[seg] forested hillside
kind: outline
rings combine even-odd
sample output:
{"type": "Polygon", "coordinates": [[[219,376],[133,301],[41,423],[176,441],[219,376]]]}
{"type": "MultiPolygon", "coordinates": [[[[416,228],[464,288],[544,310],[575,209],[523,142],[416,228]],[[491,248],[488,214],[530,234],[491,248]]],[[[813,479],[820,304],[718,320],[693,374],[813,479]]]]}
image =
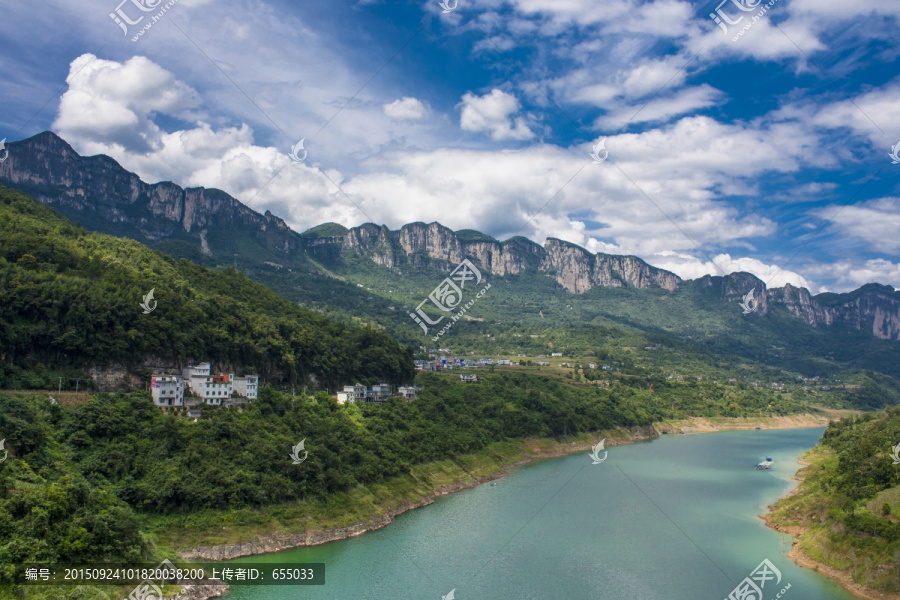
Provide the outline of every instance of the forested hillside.
{"type": "Polygon", "coordinates": [[[803,554],[851,578],[855,582],[882,592],[900,592],[900,465],[891,454],[900,451],[900,408],[892,407],[882,413],[854,416],[832,423],[824,434],[820,445],[806,454],[804,458],[812,463],[800,473],[804,479],[797,493],[778,502],[771,518],[777,527],[783,529],[799,528],[801,532],[799,547],[803,554]]]}
{"type": "Polygon", "coordinates": [[[231,269],[213,270],[155,252],[135,241],[87,232],[38,202],[19,193],[0,187],[0,387],[20,387],[25,371],[100,366],[117,363],[136,368],[147,357],[176,361],[211,360],[260,374],[272,381],[301,382],[333,387],[356,381],[371,382],[382,378],[398,384],[412,379],[411,353],[384,333],[368,328],[348,326],[303,309],[231,269]],[[157,305],[151,314],[143,314],[141,299],[153,288],[157,305]]]}

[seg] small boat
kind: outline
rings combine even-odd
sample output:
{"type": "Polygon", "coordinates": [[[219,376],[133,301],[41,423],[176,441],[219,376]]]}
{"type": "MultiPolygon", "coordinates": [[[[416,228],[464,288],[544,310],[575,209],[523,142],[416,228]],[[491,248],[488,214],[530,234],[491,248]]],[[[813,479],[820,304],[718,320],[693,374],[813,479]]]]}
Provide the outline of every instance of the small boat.
{"type": "Polygon", "coordinates": [[[771,457],[766,457],[765,461],[758,463],[755,467],[756,470],[769,470],[774,462],[771,457]]]}

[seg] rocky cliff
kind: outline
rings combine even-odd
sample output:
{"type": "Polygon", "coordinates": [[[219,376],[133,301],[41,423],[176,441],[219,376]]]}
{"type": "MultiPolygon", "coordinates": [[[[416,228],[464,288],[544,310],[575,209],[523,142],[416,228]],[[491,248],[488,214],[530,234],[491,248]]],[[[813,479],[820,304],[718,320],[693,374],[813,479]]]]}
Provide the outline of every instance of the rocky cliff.
{"type": "Polygon", "coordinates": [[[170,239],[189,241],[205,254],[231,259],[231,253],[244,241],[259,247],[254,253],[277,262],[289,262],[302,248],[302,239],[281,219],[267,212],[263,216],[220,190],[203,188],[182,188],[170,182],[147,184],[105,155],[82,157],[63,140],[49,131],[25,140],[9,144],[9,158],[0,164],[0,183],[20,190],[53,207],[66,216],[95,230],[134,238],[149,244],[170,239]]]}
{"type": "MultiPolygon", "coordinates": [[[[148,185],[107,156],[82,157],[57,135],[47,132],[8,145],[9,158],[0,164],[0,182],[33,196],[88,228],[150,243],[178,241],[230,264],[233,251],[259,262],[270,261],[286,265],[308,264],[307,256],[337,260],[344,252],[353,254],[400,273],[407,267],[430,263],[447,270],[468,257],[486,274],[501,277],[529,272],[548,276],[571,293],[580,294],[596,287],[660,288],[674,292],[686,283],[673,273],[652,266],[637,257],[595,254],[566,241],[548,238],[543,247],[521,236],[501,242],[471,229],[456,232],[436,222],[407,224],[396,230],[370,223],[347,230],[336,224],[324,224],[301,235],[293,231],[284,221],[268,212],[259,214],[219,189],[183,188],[167,181],[148,185]]],[[[690,286],[727,303],[740,302],[750,290],[754,290],[754,310],[748,316],[765,316],[773,305],[783,305],[792,315],[813,326],[839,324],[870,332],[881,339],[900,340],[900,293],[888,286],[870,284],[848,294],[823,294],[813,297],[806,289],[789,286],[768,290],[763,282],[749,273],[734,273],[724,277],[707,276],[690,282],[690,286]]]]}
{"type": "Polygon", "coordinates": [[[574,244],[551,238],[542,247],[520,236],[501,243],[481,234],[482,239],[470,240],[460,239],[454,231],[438,223],[414,223],[405,225],[395,232],[370,223],[349,230],[342,240],[343,248],[368,257],[375,263],[392,268],[404,264],[419,265],[425,257],[448,268],[469,257],[483,272],[498,276],[515,275],[530,270],[547,274],[572,293],[582,293],[596,286],[640,288],[658,286],[670,290],[676,289],[681,280],[674,274],[651,266],[637,257],[593,254],[574,244]]]}
{"type": "Polygon", "coordinates": [[[723,277],[705,276],[689,283],[727,303],[740,303],[748,292],[754,291],[755,307],[747,316],[764,316],[775,306],[784,306],[790,314],[812,326],[823,326],[840,325],[858,330],[871,332],[877,338],[891,340],[900,340],[900,293],[890,286],[875,284],[868,284],[852,292],[843,294],[825,293],[813,297],[806,288],[798,288],[789,284],[781,288],[767,289],[764,282],[750,273],[738,272],[723,277]]]}

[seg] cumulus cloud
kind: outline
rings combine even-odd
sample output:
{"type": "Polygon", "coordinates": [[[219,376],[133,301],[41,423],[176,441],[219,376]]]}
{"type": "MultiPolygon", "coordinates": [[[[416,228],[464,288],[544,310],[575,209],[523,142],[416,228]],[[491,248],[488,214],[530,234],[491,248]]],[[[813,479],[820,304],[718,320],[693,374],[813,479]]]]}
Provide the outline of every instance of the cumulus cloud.
{"type": "Polygon", "coordinates": [[[65,138],[75,142],[88,137],[91,141],[118,145],[128,151],[145,152],[158,147],[162,133],[151,116],[162,113],[178,117],[187,116],[198,103],[196,91],[153,62],[144,57],[136,56],[123,63],[99,59],[91,54],[84,54],[70,64],[70,74],[67,79],[68,89],[61,98],[58,115],[53,127],[65,138]]]}
{"type": "Polygon", "coordinates": [[[766,283],[768,288],[781,287],[789,283],[794,286],[807,288],[814,294],[820,291],[817,285],[798,273],[785,269],[776,264],[768,264],[755,258],[747,257],[741,257],[733,258],[729,253],[719,254],[713,257],[703,257],[707,260],[699,259],[695,256],[682,253],[670,252],[661,252],[651,257],[647,257],[647,261],[655,266],[671,271],[685,279],[694,279],[708,275],[720,276],[738,272],[746,272],[754,275],[766,283]]]}
{"type": "Polygon", "coordinates": [[[810,275],[830,280],[835,291],[848,291],[869,283],[879,283],[891,285],[896,289],[900,288],[900,264],[883,258],[862,260],[856,259],[845,259],[827,264],[820,263],[805,266],[810,275]]]}
{"type": "Polygon", "coordinates": [[[813,211],[816,216],[831,221],[831,226],[846,236],[854,237],[873,251],[895,254],[900,253],[900,237],[896,236],[900,228],[900,197],[886,197],[862,202],[848,206],[829,206],[813,211]]]}
{"type": "Polygon", "coordinates": [[[423,119],[427,116],[429,112],[426,106],[419,100],[413,97],[404,97],[391,103],[383,105],[383,110],[385,115],[392,119],[401,121],[406,120],[414,121],[423,119]]]}
{"type": "Polygon", "coordinates": [[[524,117],[511,117],[521,110],[521,104],[515,96],[494,88],[490,93],[480,96],[467,92],[462,98],[461,107],[460,126],[463,130],[477,132],[489,132],[493,140],[527,140],[536,136],[528,126],[524,117]]]}

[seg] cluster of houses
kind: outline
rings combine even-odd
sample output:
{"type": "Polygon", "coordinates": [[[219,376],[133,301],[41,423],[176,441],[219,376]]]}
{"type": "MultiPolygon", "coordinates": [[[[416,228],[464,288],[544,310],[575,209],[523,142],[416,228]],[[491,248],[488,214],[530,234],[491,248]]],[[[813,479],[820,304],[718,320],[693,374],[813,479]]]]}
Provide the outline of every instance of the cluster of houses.
{"type": "Polygon", "coordinates": [[[188,389],[201,402],[217,406],[230,406],[235,402],[250,402],[258,397],[258,375],[251,375],[236,377],[231,373],[211,374],[211,363],[201,363],[183,368],[182,375],[164,375],[152,377],[150,387],[153,400],[156,405],[168,407],[185,407],[185,393],[188,389]]]}
{"type": "Polygon", "coordinates": [[[352,386],[344,386],[343,391],[337,392],[337,401],[339,404],[372,403],[384,403],[392,397],[400,397],[409,402],[416,400],[416,393],[420,388],[413,386],[400,386],[395,394],[393,393],[392,386],[386,383],[375,384],[370,390],[364,385],[358,383],[352,386]]]}
{"type": "MultiPolygon", "coordinates": [[[[210,362],[184,368],[182,375],[158,375],[151,378],[151,394],[155,405],[165,407],[181,407],[203,403],[216,406],[228,406],[245,403],[258,398],[258,376],[252,375],[237,377],[230,373],[212,374],[210,362]],[[185,400],[186,391],[190,391],[196,399],[185,400]]],[[[341,404],[363,402],[383,403],[392,397],[400,397],[407,401],[414,401],[419,387],[413,386],[400,386],[395,394],[391,385],[386,383],[378,384],[369,389],[364,385],[358,383],[352,386],[345,386],[342,391],[337,393],[337,401],[341,404]]]]}
{"type": "MultiPolygon", "coordinates": [[[[463,368],[478,368],[489,367],[493,365],[508,366],[521,364],[511,359],[505,358],[499,358],[496,362],[491,358],[463,358],[444,355],[427,360],[419,359],[414,361],[415,368],[420,371],[439,371],[463,368]]],[[[613,367],[609,365],[600,365],[595,362],[590,362],[585,365],[579,363],[563,362],[559,366],[566,368],[578,368],[601,369],[607,371],[612,371],[613,367]]],[[[551,362],[547,360],[540,360],[536,363],[540,366],[551,366],[551,362]]],[[[562,356],[562,353],[552,353],[551,356],[557,357],[562,356]]],[[[533,364],[529,360],[528,365],[533,364]]]]}

